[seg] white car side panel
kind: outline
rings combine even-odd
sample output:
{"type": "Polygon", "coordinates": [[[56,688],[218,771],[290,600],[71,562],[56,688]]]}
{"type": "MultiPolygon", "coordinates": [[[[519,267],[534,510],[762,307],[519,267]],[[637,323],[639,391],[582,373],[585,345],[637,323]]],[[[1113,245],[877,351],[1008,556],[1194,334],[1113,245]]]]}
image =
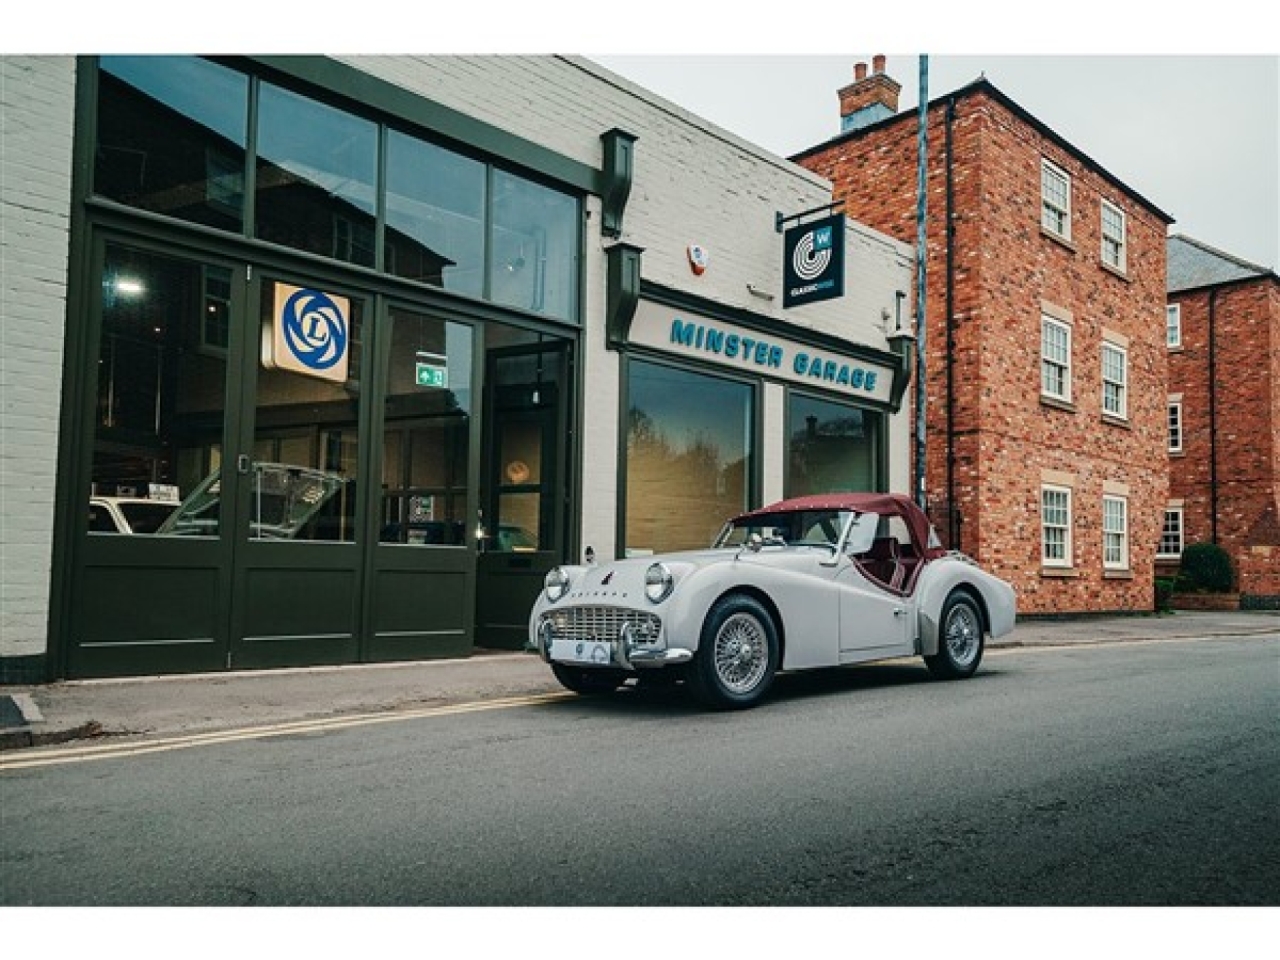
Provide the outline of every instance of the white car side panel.
{"type": "Polygon", "coordinates": [[[1015,615],[1015,599],[1012,587],[972,564],[954,557],[944,557],[929,563],[922,572],[916,590],[919,613],[919,653],[930,656],[937,653],[942,608],[952,591],[959,588],[966,589],[977,595],[985,610],[989,623],[989,632],[992,637],[1000,637],[1013,630],[1015,615]]]}

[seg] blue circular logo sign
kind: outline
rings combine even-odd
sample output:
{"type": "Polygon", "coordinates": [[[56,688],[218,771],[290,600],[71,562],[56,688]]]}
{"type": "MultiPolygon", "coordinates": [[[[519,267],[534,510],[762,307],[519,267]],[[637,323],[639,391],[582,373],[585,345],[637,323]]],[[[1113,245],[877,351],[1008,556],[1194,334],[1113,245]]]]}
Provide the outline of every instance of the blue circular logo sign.
{"type": "Polygon", "coordinates": [[[323,292],[302,288],[289,297],[282,311],[281,319],[285,343],[297,360],[312,370],[327,370],[339,362],[345,355],[348,337],[347,322],[341,311],[331,298],[323,292]]]}

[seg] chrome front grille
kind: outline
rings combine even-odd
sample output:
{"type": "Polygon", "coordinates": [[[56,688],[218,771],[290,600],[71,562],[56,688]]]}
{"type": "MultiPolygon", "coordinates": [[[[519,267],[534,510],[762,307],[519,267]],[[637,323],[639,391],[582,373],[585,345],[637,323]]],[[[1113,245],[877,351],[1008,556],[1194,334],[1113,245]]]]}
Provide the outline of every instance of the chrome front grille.
{"type": "Polygon", "coordinates": [[[556,640],[618,640],[624,625],[630,624],[633,640],[642,643],[652,643],[658,640],[661,628],[661,619],[656,615],[619,607],[603,606],[579,606],[549,611],[542,615],[539,626],[549,621],[556,640]]]}

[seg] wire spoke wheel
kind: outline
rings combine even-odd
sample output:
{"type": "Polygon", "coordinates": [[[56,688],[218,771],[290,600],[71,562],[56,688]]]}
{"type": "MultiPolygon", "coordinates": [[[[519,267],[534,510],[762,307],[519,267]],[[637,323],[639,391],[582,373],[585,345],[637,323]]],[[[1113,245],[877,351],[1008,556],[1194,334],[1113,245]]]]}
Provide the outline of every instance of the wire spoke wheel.
{"type": "Polygon", "coordinates": [[[981,628],[974,610],[966,604],[958,604],[952,607],[945,624],[945,643],[956,667],[963,670],[971,666],[978,654],[981,628]]]}
{"type": "Polygon", "coordinates": [[[726,619],[715,637],[714,655],[715,669],[721,681],[728,690],[738,694],[748,693],[763,680],[768,665],[767,638],[760,622],[750,613],[738,613],[726,619]]]}
{"type": "Polygon", "coordinates": [[[944,679],[960,679],[969,677],[975,672],[983,654],[985,625],[976,602],[967,592],[954,591],[943,606],[940,620],[941,624],[937,653],[924,656],[926,665],[935,676],[944,679]]]}
{"type": "Polygon", "coordinates": [[[708,613],[701,632],[697,655],[685,675],[692,693],[705,704],[716,709],[743,709],[759,703],[770,689],[780,662],[780,646],[777,628],[769,610],[756,598],[740,594],[729,594],[716,602],[708,613]]]}

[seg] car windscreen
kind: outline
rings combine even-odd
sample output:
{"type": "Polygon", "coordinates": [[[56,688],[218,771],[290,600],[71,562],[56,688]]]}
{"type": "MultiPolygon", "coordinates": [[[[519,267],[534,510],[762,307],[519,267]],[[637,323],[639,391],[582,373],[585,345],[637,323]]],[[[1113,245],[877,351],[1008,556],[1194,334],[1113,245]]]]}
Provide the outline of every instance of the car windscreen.
{"type": "Polygon", "coordinates": [[[846,524],[851,515],[851,511],[833,510],[806,510],[754,515],[736,520],[726,526],[716,544],[717,547],[738,547],[747,543],[753,534],[758,534],[766,545],[797,545],[835,547],[846,524]]]}
{"type": "Polygon", "coordinates": [[[133,533],[138,534],[154,534],[160,526],[178,507],[178,503],[155,501],[157,502],[120,502],[118,507],[124,515],[133,533]]]}

